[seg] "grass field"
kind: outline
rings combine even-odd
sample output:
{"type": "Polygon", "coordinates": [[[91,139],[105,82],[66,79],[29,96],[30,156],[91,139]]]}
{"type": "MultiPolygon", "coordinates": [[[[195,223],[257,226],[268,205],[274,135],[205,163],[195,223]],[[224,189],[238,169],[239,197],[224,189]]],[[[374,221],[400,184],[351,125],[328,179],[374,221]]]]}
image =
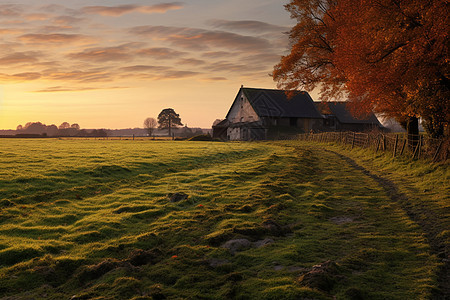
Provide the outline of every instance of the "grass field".
{"type": "Polygon", "coordinates": [[[442,296],[446,288],[442,279],[449,238],[449,173],[447,164],[431,165],[423,162],[395,161],[382,155],[346,150],[340,147],[298,142],[224,143],[213,142],[105,140],[39,140],[3,139],[0,145],[0,298],[15,299],[334,299],[425,299],[442,296]]]}

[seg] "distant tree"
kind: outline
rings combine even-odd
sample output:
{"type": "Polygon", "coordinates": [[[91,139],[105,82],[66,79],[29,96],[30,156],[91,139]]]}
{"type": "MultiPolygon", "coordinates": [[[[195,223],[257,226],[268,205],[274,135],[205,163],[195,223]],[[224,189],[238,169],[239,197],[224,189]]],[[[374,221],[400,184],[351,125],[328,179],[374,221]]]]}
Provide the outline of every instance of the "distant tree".
{"type": "Polygon", "coordinates": [[[42,122],[29,122],[26,124],[25,133],[32,134],[42,134],[46,132],[46,125],[41,123],[42,122]]]}
{"type": "Polygon", "coordinates": [[[46,132],[48,136],[53,136],[58,135],[58,127],[54,124],[47,126],[46,131],[46,132]]]}
{"type": "Polygon", "coordinates": [[[105,129],[96,129],[92,130],[89,134],[89,136],[96,137],[106,137],[107,135],[107,133],[105,129]]]}
{"type": "Polygon", "coordinates": [[[148,136],[152,136],[153,132],[157,125],[157,123],[156,119],[149,117],[144,120],[144,128],[147,130],[148,136]]]}
{"type": "Polygon", "coordinates": [[[158,114],[158,119],[159,127],[157,128],[164,129],[169,129],[169,136],[172,136],[172,128],[176,128],[179,126],[183,126],[182,122],[181,124],[181,119],[177,113],[171,108],[166,108],[168,109],[163,109],[159,115],[158,114]]]}
{"type": "Polygon", "coordinates": [[[79,124],[75,123],[71,125],[70,128],[77,129],[75,130],[80,130],[80,128],[79,124]]]}
{"type": "Polygon", "coordinates": [[[16,129],[16,130],[20,131],[18,130],[23,130],[23,126],[22,125],[18,125],[16,129]]]}
{"type": "Polygon", "coordinates": [[[68,122],[64,122],[57,128],[60,129],[67,129],[71,127],[69,123],[68,122]]]}

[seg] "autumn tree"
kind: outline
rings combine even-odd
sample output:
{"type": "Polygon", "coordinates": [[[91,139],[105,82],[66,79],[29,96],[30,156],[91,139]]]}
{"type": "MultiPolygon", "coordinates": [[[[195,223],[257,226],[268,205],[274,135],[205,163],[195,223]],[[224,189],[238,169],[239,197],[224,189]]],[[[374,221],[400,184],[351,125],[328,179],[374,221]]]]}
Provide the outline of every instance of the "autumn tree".
{"type": "Polygon", "coordinates": [[[172,128],[176,128],[183,125],[179,116],[172,108],[166,108],[168,109],[163,109],[158,116],[158,120],[159,126],[158,128],[163,129],[169,129],[169,136],[172,136],[172,128]]]}
{"type": "Polygon", "coordinates": [[[284,56],[274,70],[273,76],[279,87],[287,89],[303,89],[309,91],[319,87],[323,101],[335,97],[346,96],[353,103],[353,108],[361,113],[372,111],[395,118],[405,125],[410,133],[418,133],[418,117],[422,118],[429,132],[435,136],[443,136],[450,120],[448,46],[449,18],[444,0],[429,1],[425,4],[419,0],[382,0],[378,1],[368,0],[353,1],[349,0],[292,0],[286,7],[297,21],[297,25],[290,31],[291,51],[288,55],[284,56]]]}
{"type": "Polygon", "coordinates": [[[157,125],[157,123],[156,119],[149,117],[144,120],[144,124],[143,124],[145,129],[147,130],[148,136],[152,136],[153,132],[157,125]]]}

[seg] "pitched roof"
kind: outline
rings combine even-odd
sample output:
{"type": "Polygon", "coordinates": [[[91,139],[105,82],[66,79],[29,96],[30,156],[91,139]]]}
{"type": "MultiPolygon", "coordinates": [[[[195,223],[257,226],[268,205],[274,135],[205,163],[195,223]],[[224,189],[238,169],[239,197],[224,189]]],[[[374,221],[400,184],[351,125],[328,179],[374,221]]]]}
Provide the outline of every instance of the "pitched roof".
{"type": "Polygon", "coordinates": [[[370,113],[365,116],[358,116],[351,112],[351,110],[348,106],[348,102],[315,102],[316,106],[321,113],[325,115],[333,115],[337,118],[340,123],[353,124],[374,124],[381,125],[374,113],[370,113]]]}
{"type": "Polygon", "coordinates": [[[241,87],[240,91],[233,104],[237,101],[241,90],[259,117],[287,117],[310,118],[316,118],[321,119],[323,118],[317,109],[310,95],[306,92],[295,92],[294,96],[288,99],[286,92],[288,91],[281,90],[269,89],[247,88],[241,87]]]}
{"type": "Polygon", "coordinates": [[[212,126],[213,128],[218,127],[216,128],[223,127],[228,127],[230,122],[228,121],[230,120],[225,119],[212,126]]]}

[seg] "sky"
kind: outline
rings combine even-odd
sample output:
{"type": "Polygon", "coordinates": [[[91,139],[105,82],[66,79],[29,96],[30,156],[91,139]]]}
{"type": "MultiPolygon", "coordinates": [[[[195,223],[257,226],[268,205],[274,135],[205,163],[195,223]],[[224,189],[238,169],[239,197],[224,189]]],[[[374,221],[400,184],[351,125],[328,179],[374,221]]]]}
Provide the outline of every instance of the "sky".
{"type": "Polygon", "coordinates": [[[215,120],[224,118],[240,87],[277,88],[270,75],[274,66],[288,50],[287,32],[294,24],[284,6],[285,0],[195,0],[179,2],[104,0],[68,0],[64,1],[34,0],[0,1],[0,129],[13,129],[28,122],[41,122],[48,125],[66,122],[80,124],[81,128],[142,128],[145,117],[156,117],[163,108],[172,108],[180,115],[182,122],[190,127],[210,128],[215,120]]]}

